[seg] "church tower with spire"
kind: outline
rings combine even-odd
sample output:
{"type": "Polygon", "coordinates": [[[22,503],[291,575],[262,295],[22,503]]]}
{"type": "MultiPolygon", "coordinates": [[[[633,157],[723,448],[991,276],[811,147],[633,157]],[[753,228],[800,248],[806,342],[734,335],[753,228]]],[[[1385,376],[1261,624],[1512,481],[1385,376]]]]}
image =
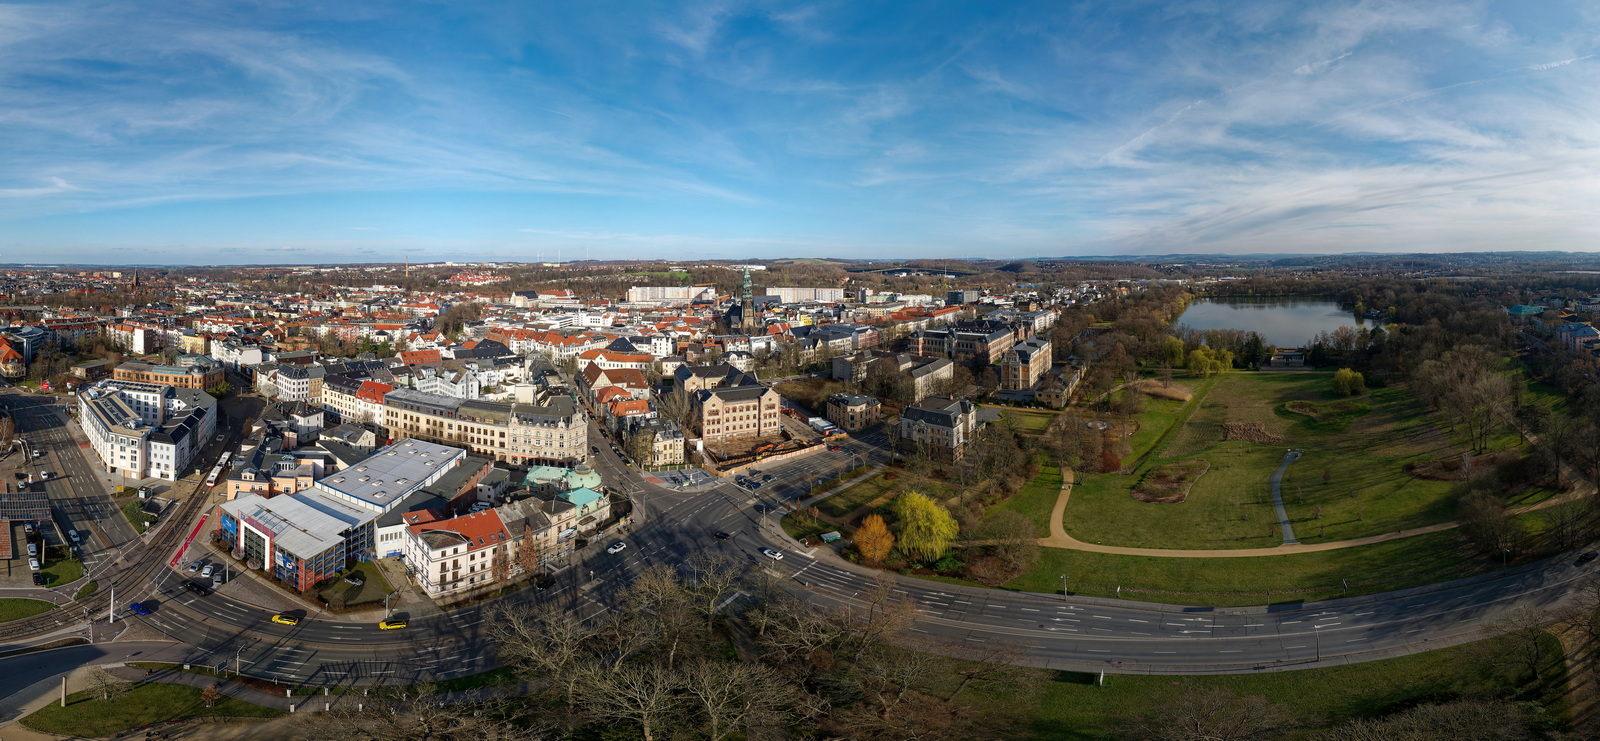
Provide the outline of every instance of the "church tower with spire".
{"type": "Polygon", "coordinates": [[[744,266],[740,308],[740,325],[739,329],[747,335],[755,334],[759,328],[756,315],[749,266],[744,266]]]}

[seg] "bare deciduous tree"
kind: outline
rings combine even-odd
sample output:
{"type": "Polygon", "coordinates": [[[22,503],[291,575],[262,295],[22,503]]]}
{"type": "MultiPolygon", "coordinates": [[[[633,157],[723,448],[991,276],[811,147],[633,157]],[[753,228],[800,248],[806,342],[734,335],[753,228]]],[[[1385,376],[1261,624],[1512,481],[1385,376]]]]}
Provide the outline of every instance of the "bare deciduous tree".
{"type": "Polygon", "coordinates": [[[546,676],[562,686],[569,706],[574,700],[578,676],[576,670],[586,652],[585,644],[597,634],[596,627],[579,620],[575,615],[553,604],[532,607],[507,604],[492,610],[487,620],[488,633],[496,645],[497,656],[503,664],[526,676],[546,676]]]}
{"type": "Polygon", "coordinates": [[[740,589],[743,565],[731,556],[720,551],[700,551],[686,562],[688,580],[683,590],[695,600],[696,609],[706,618],[708,630],[712,625],[717,611],[724,601],[740,589]]]}
{"type": "Polygon", "coordinates": [[[585,711],[597,718],[634,723],[640,727],[644,741],[654,741],[655,735],[668,720],[681,709],[679,691],[682,679],[679,673],[660,665],[647,664],[643,665],[628,665],[612,671],[587,673],[585,683],[591,691],[584,694],[588,701],[584,704],[585,711]]]}
{"type": "Polygon", "coordinates": [[[763,664],[713,661],[701,659],[689,665],[683,674],[682,691],[696,714],[705,725],[704,730],[710,741],[718,741],[739,730],[754,727],[782,725],[794,715],[789,711],[796,706],[804,691],[787,681],[775,670],[763,664]]]}
{"type": "Polygon", "coordinates": [[[369,695],[361,704],[343,703],[326,712],[297,714],[295,720],[305,741],[535,741],[547,737],[548,729],[541,728],[537,719],[520,713],[520,705],[498,698],[481,698],[471,703],[447,703],[434,685],[425,684],[394,689],[386,693],[369,695]]]}
{"type": "Polygon", "coordinates": [[[1169,697],[1147,716],[1135,719],[1121,737],[1146,741],[1193,741],[1200,738],[1209,741],[1249,741],[1253,739],[1277,738],[1289,725],[1287,713],[1258,696],[1242,697],[1222,688],[1209,688],[1189,683],[1179,692],[1169,697]]]}

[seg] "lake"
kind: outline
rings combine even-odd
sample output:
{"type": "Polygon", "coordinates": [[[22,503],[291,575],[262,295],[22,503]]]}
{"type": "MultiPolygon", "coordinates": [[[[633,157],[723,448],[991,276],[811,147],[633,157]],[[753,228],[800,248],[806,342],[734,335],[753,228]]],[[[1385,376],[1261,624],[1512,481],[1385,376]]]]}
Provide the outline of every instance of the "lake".
{"type": "Polygon", "coordinates": [[[1366,326],[1366,321],[1354,318],[1350,312],[1341,309],[1334,301],[1317,299],[1228,297],[1196,300],[1189,305],[1176,323],[1198,330],[1217,329],[1233,329],[1257,332],[1268,344],[1283,347],[1299,347],[1307,345],[1316,334],[1343,326],[1357,327],[1366,326]]]}

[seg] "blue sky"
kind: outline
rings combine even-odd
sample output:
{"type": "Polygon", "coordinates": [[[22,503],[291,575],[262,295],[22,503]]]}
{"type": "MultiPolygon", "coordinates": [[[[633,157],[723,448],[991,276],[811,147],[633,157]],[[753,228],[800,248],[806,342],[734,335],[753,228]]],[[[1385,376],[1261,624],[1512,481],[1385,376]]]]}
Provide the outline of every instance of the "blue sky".
{"type": "Polygon", "coordinates": [[[904,2],[487,3],[79,2],[0,3],[0,262],[275,263],[455,259],[838,257],[1012,257],[1085,254],[1592,249],[1600,240],[1600,6],[1583,2],[904,2]]]}

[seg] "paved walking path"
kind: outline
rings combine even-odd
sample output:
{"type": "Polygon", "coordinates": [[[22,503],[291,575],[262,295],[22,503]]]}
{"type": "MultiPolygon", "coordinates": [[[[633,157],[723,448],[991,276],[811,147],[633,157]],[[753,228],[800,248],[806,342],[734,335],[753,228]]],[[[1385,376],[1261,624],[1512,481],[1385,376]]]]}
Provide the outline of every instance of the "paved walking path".
{"type": "MultiPolygon", "coordinates": [[[[1062,468],[1063,484],[1054,507],[1050,524],[1051,535],[1038,541],[1043,546],[1117,555],[1183,558],[1220,558],[1274,556],[1301,553],[1325,551],[1369,545],[1456,528],[1460,524],[1452,521],[1365,537],[1321,543],[1284,545],[1267,548],[1241,549],[1164,549],[1110,546],[1079,541],[1068,534],[1064,526],[1064,517],[1074,480],[1073,470],[1062,468]]],[[[1594,494],[1594,486],[1583,484],[1564,494],[1533,504],[1508,508],[1507,515],[1514,516],[1554,506],[1594,494]]]]}
{"type": "Polygon", "coordinates": [[[1283,461],[1270,477],[1270,491],[1276,513],[1278,515],[1283,545],[1298,545],[1299,541],[1295,537],[1293,527],[1282,501],[1280,488],[1282,477],[1291,463],[1295,462],[1300,456],[1299,451],[1289,451],[1284,457],[1283,461]]]}

